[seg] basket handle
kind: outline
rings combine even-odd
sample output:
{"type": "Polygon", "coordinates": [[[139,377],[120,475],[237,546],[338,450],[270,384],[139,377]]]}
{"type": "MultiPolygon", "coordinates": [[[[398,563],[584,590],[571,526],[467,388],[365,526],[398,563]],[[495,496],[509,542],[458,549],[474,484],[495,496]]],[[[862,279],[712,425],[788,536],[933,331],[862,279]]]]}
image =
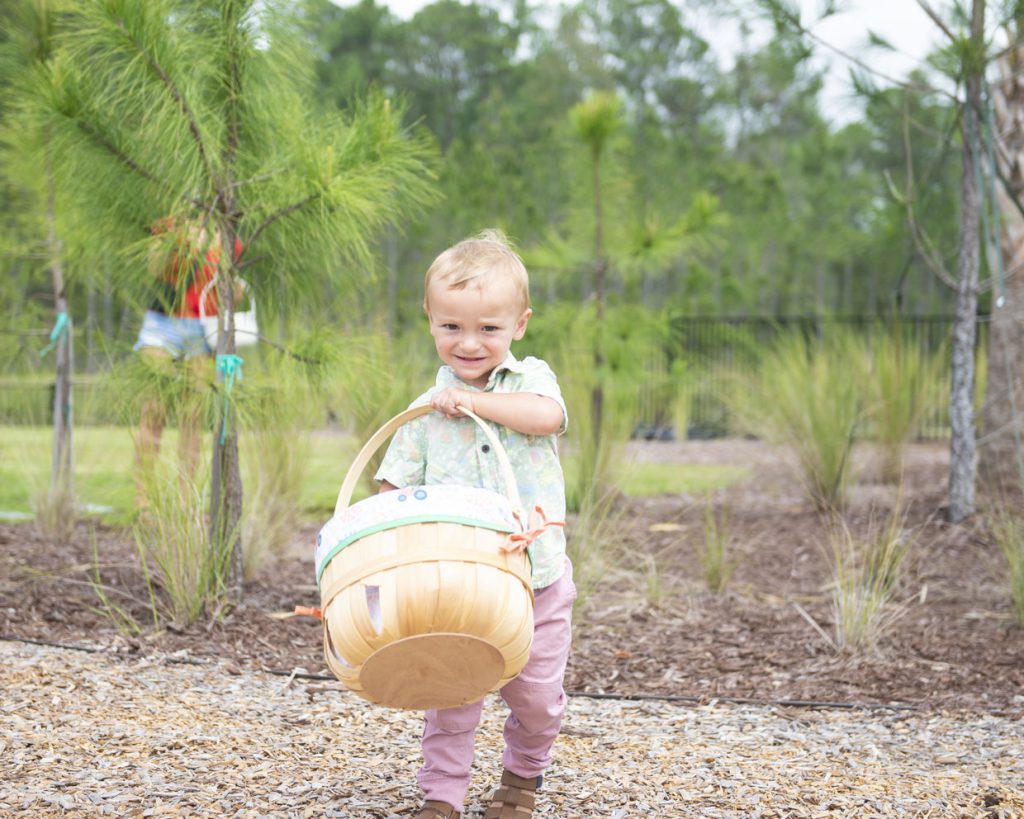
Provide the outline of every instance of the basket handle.
{"type": "MultiPolygon", "coordinates": [[[[346,475],[340,490],[334,514],[337,515],[350,505],[351,497],[359,478],[374,452],[402,425],[434,410],[428,403],[405,410],[392,418],[376,431],[360,450],[346,475]]],[[[497,457],[506,488],[506,495],[511,503],[513,512],[524,529],[526,524],[522,512],[522,505],[513,471],[505,449],[490,427],[479,417],[464,406],[458,405],[459,410],[478,424],[490,443],[497,457]]]]}
{"type": "MultiPolygon", "coordinates": [[[[208,318],[204,306],[207,299],[209,290],[216,284],[219,273],[216,273],[202,289],[198,300],[199,316],[202,320],[208,318]]],[[[249,292],[248,283],[245,279],[239,277],[235,279],[239,285],[244,297],[248,296],[250,300],[250,308],[249,312],[255,314],[256,310],[255,300],[249,292]]]]}

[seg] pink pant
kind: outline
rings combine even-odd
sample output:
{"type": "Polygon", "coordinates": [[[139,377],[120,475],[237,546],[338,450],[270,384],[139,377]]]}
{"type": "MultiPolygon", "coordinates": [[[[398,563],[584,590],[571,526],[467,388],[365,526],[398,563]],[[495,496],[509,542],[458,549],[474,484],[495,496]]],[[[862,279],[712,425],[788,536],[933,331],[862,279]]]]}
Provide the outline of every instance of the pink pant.
{"type": "MultiPolygon", "coordinates": [[[[571,564],[566,557],[566,570],[560,579],[543,589],[535,590],[534,613],[534,636],[529,660],[520,674],[498,692],[511,710],[504,727],[505,750],[503,756],[503,767],[522,777],[531,778],[539,775],[551,764],[551,749],[559,732],[566,703],[563,682],[571,641],[571,613],[576,594],[571,564]]],[[[456,708],[426,711],[422,746],[424,761],[417,777],[426,799],[443,801],[461,810],[468,789],[473,758],[475,732],[481,717],[483,705],[481,701],[456,708]]]]}

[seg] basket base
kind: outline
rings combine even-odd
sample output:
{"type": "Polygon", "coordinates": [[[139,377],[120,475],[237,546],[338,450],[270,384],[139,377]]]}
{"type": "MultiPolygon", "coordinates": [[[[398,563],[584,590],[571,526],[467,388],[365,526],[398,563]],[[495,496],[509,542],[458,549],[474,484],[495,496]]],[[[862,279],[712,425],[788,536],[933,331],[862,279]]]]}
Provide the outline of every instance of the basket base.
{"type": "Polygon", "coordinates": [[[433,633],[404,638],[382,647],[365,660],[359,674],[359,681],[364,689],[366,698],[385,707],[420,710],[449,708],[480,700],[496,686],[504,670],[505,662],[500,651],[488,641],[469,635],[454,633],[433,633]]]}

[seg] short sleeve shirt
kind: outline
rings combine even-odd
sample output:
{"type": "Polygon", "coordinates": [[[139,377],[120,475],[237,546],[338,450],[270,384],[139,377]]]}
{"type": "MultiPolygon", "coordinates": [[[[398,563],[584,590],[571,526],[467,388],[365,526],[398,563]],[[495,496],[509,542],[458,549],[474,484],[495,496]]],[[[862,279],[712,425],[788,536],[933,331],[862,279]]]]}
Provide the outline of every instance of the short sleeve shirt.
{"type": "MultiPolygon", "coordinates": [[[[447,484],[478,487],[506,494],[499,462],[486,436],[472,418],[449,419],[439,412],[431,412],[404,425],[395,435],[375,477],[398,487],[418,485],[447,484]]],[[[519,433],[487,421],[507,452],[526,514],[539,505],[549,521],[565,521],[565,497],[564,478],[558,455],[557,438],[567,427],[566,407],[554,373],[544,361],[533,357],[517,360],[510,352],[504,362],[493,371],[483,391],[502,393],[533,393],[554,399],[563,410],[562,426],[556,435],[532,436],[519,433]]],[[[565,537],[563,527],[548,527],[528,548],[532,566],[532,584],[535,589],[544,588],[557,580],[564,571],[565,537]]],[[[428,405],[434,394],[448,387],[479,391],[476,387],[464,384],[447,365],[440,368],[434,386],[409,406],[428,405]]]]}

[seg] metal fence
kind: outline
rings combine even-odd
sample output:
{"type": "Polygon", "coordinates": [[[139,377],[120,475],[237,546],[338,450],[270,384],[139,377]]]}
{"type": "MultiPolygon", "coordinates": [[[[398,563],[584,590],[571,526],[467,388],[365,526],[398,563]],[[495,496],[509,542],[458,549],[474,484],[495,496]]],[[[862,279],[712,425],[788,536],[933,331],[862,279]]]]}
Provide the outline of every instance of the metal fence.
{"type": "MultiPolygon", "coordinates": [[[[865,316],[731,317],[727,318],[677,317],[671,321],[671,340],[664,350],[653,350],[649,360],[637,363],[641,372],[636,437],[675,438],[684,436],[691,438],[718,437],[737,433],[728,405],[727,393],[734,380],[756,374],[762,355],[781,334],[796,332],[808,338],[824,338],[838,327],[861,333],[868,339],[878,334],[898,332],[903,340],[930,354],[942,356],[944,382],[933,385],[935,396],[918,430],[919,438],[941,438],[948,435],[948,378],[952,316],[941,315],[894,317],[865,316]],[[671,405],[681,394],[686,403],[685,412],[673,414],[671,405]]],[[[0,376],[0,424],[49,424],[52,401],[52,375],[40,373],[0,376]]],[[[118,405],[102,387],[102,379],[98,375],[80,374],[75,378],[76,423],[87,424],[118,423],[118,405]]],[[[983,375],[989,325],[986,317],[979,317],[978,330],[979,374],[983,375]]]]}
{"type": "MultiPolygon", "coordinates": [[[[927,354],[942,356],[949,363],[952,317],[943,315],[885,317],[865,316],[731,317],[727,318],[679,317],[672,321],[672,342],[661,367],[672,367],[673,362],[681,358],[685,365],[677,377],[688,381],[679,388],[690,391],[686,436],[690,438],[720,437],[735,432],[726,397],[735,379],[755,375],[762,355],[781,334],[799,333],[809,339],[823,339],[839,328],[862,334],[868,339],[880,333],[898,333],[905,343],[916,345],[927,354]]],[[[650,391],[645,391],[640,402],[641,421],[636,432],[637,437],[660,438],[681,437],[681,430],[673,429],[671,420],[650,391]]],[[[948,434],[947,403],[949,366],[941,368],[947,381],[931,386],[937,392],[917,432],[920,438],[941,438],[948,434]]],[[[982,317],[978,325],[978,350],[982,357],[987,349],[988,322],[982,317]]],[[[648,367],[656,370],[660,364],[656,362],[648,367]]]]}

